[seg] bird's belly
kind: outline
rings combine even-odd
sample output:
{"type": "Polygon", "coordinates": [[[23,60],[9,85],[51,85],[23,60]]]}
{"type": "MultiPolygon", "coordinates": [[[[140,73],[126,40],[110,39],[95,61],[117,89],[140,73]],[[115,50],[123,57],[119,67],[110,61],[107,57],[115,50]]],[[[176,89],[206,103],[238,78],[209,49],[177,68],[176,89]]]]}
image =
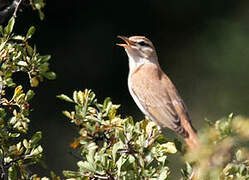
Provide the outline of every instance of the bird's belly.
{"type": "Polygon", "coordinates": [[[134,92],[133,91],[131,87],[130,77],[129,79],[128,77],[128,85],[129,91],[133,99],[138,107],[142,112],[143,114],[147,116],[151,119],[153,118],[151,116],[148,112],[140,102],[138,98],[134,92]]]}

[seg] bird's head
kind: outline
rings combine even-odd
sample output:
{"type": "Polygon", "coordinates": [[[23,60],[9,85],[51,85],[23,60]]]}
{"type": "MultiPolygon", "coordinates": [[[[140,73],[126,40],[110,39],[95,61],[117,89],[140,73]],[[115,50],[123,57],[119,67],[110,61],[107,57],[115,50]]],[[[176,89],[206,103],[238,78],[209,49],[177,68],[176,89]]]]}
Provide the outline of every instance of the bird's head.
{"type": "Polygon", "coordinates": [[[126,44],[116,44],[119,46],[124,47],[126,51],[130,61],[136,61],[133,63],[143,63],[145,62],[158,63],[157,60],[157,56],[156,51],[151,41],[147,38],[143,36],[132,36],[128,38],[124,36],[117,36],[126,42],[124,43],[126,44]]]}

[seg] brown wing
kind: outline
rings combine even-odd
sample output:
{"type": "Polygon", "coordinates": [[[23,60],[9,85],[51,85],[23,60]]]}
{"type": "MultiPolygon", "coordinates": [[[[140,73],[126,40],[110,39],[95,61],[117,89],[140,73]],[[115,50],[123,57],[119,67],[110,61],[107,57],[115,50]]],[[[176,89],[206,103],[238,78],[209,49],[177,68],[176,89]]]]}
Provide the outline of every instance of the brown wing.
{"type": "MultiPolygon", "coordinates": [[[[131,89],[141,104],[144,109],[148,112],[149,117],[162,127],[167,127],[178,132],[177,128],[181,128],[180,119],[177,112],[175,108],[172,100],[168,92],[168,88],[173,85],[170,81],[168,81],[164,74],[158,69],[156,65],[152,64],[143,64],[133,72],[130,76],[130,81],[131,89]],[[167,83],[171,83],[169,87],[167,83]]],[[[174,101],[178,101],[177,99],[174,101]]]]}

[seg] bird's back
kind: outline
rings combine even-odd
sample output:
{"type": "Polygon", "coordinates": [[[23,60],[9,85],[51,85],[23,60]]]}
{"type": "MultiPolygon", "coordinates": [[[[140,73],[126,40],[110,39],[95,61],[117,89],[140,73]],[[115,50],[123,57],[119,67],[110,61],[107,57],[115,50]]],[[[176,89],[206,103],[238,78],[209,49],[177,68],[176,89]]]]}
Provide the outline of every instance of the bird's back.
{"type": "Polygon", "coordinates": [[[191,138],[197,139],[197,138],[193,129],[185,106],[177,90],[172,82],[168,77],[156,64],[150,63],[144,63],[130,72],[128,81],[129,85],[129,89],[132,96],[138,106],[142,112],[157,123],[162,128],[166,127],[171,129],[175,131],[182,136],[187,139],[191,136],[191,138]]]}

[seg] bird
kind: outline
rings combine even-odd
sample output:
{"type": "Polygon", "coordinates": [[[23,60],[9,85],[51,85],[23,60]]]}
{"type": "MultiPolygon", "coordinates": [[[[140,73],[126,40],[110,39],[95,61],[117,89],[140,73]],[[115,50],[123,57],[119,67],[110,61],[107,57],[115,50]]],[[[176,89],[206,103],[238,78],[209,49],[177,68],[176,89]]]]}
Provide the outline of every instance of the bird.
{"type": "Polygon", "coordinates": [[[128,87],[130,93],[133,99],[138,107],[142,112],[142,113],[148,117],[158,125],[161,130],[168,128],[174,131],[178,134],[183,137],[187,145],[191,149],[196,149],[199,145],[198,139],[196,131],[193,127],[186,107],[183,101],[176,88],[172,82],[169,78],[163,71],[160,66],[158,61],[158,57],[154,46],[150,40],[144,36],[133,36],[129,37],[123,36],[117,36],[120,38],[126,43],[117,43],[116,45],[120,46],[124,48],[128,56],[129,64],[128,87]]]}

